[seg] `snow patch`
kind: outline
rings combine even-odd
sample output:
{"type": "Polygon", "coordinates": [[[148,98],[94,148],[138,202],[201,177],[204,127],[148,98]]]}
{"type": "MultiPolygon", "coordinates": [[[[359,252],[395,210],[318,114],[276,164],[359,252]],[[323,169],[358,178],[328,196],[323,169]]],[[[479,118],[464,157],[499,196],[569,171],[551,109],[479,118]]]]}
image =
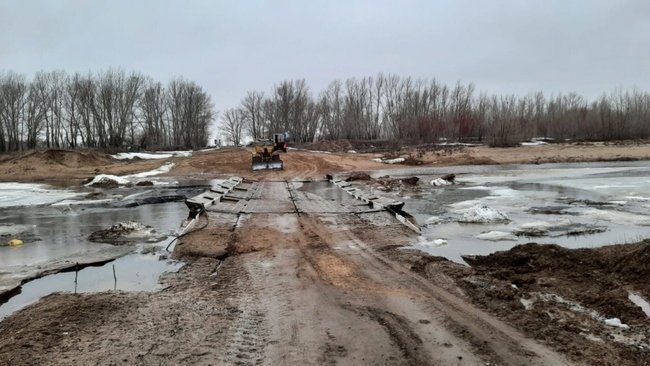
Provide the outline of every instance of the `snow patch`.
{"type": "Polygon", "coordinates": [[[629,291],[628,299],[641,308],[645,315],[650,318],[650,303],[643,298],[643,297],[636,293],[630,292],[629,291]]]}
{"type": "Polygon", "coordinates": [[[401,163],[405,161],[405,158],[395,158],[393,159],[388,159],[381,161],[382,163],[389,164],[396,164],[401,163]]]}
{"type": "Polygon", "coordinates": [[[167,159],[173,157],[188,157],[192,156],[192,151],[167,151],[165,152],[122,152],[111,156],[114,158],[120,160],[128,160],[136,158],[148,160],[155,159],[167,159]]]}
{"type": "Polygon", "coordinates": [[[475,205],[465,212],[459,221],[465,223],[479,223],[483,224],[488,223],[498,223],[509,222],[510,220],[507,215],[497,210],[484,205],[475,205]]]}
{"type": "Polygon", "coordinates": [[[620,328],[625,329],[629,329],[629,326],[621,322],[622,321],[618,318],[611,318],[605,320],[605,324],[611,326],[620,328]]]}
{"type": "Polygon", "coordinates": [[[111,175],[107,174],[102,174],[95,176],[91,182],[84,185],[87,186],[91,186],[100,185],[108,183],[112,181],[120,185],[127,185],[132,183],[132,180],[136,180],[140,178],[144,178],[158,175],[166,173],[170,171],[174,165],[174,163],[165,163],[161,167],[152,170],[134,174],[122,176],[111,175]]]}
{"type": "Polygon", "coordinates": [[[156,169],[149,171],[147,171],[130,175],[124,176],[124,178],[143,178],[162,174],[167,173],[170,171],[175,164],[173,163],[167,163],[156,169]]]}
{"type": "Polygon", "coordinates": [[[84,185],[87,186],[92,186],[96,184],[104,184],[110,181],[114,181],[115,182],[119,185],[125,185],[130,183],[130,181],[129,180],[119,176],[106,174],[102,174],[95,176],[92,181],[84,185]]]}

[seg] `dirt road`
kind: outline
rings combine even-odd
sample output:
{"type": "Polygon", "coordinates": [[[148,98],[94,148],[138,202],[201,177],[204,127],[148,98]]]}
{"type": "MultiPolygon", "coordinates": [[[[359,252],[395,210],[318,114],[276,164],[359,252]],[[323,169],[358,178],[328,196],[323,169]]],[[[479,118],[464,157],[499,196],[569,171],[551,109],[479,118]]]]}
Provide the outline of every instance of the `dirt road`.
{"type": "Polygon", "coordinates": [[[0,323],[0,363],[9,364],[229,364],[456,365],[508,364],[513,365],[566,365],[564,358],[465,301],[455,294],[453,288],[444,288],[417,275],[408,268],[382,254],[382,249],[406,241],[411,233],[385,212],[372,212],[343,197],[333,202],[333,191],[310,192],[296,183],[275,182],[252,183],[240,197],[239,207],[217,207],[209,213],[211,224],[207,230],[186,238],[179,248],[200,244],[204,246],[226,246],[221,259],[197,257],[179,273],[168,275],[164,281],[168,287],[159,293],[107,293],[92,295],[53,295],[0,323]],[[199,240],[211,236],[216,240],[199,240]]]}

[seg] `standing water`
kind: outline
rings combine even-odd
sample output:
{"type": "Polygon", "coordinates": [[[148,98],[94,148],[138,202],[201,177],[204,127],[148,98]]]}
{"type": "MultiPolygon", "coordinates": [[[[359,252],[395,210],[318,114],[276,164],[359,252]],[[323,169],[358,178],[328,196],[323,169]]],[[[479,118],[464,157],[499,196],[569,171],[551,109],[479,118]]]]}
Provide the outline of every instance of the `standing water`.
{"type": "MultiPolygon", "coordinates": [[[[55,190],[39,184],[37,192],[28,186],[30,194],[20,201],[4,199],[5,206],[23,203],[22,207],[4,207],[0,213],[0,239],[3,244],[0,248],[0,287],[3,291],[4,303],[0,304],[0,319],[24,307],[53,292],[91,292],[111,290],[136,291],[147,291],[159,288],[158,279],[163,272],[178,270],[182,263],[166,259],[165,248],[172,239],[174,233],[188,213],[183,202],[173,202],[116,208],[108,204],[102,205],[100,200],[81,199],[84,193],[66,190],[55,190]],[[151,226],[159,232],[166,234],[167,238],[157,243],[136,243],[123,246],[91,242],[87,239],[91,233],[124,221],[134,221],[151,226]],[[24,243],[19,246],[4,245],[9,239],[20,239],[24,243]],[[41,278],[42,274],[56,272],[63,268],[73,271],[57,273],[41,278]],[[74,204],[60,204],[72,198],[80,199],[74,204]],[[83,263],[98,262],[103,265],[83,267],[83,263]],[[75,274],[75,263],[81,263],[81,269],[75,274]],[[11,291],[6,291],[19,285],[21,281],[26,282],[11,291]]],[[[12,194],[28,185],[11,184],[12,194]]]]}
{"type": "MultiPolygon", "coordinates": [[[[556,244],[571,248],[592,247],[633,242],[650,237],[650,162],[622,162],[618,163],[585,163],[534,165],[476,166],[416,169],[425,187],[423,191],[405,199],[406,204],[404,210],[414,215],[423,228],[423,234],[413,245],[431,254],[443,256],[458,262],[463,262],[461,255],[483,255],[502,250],[507,250],[516,245],[530,242],[556,244]],[[440,175],[455,172],[457,185],[433,188],[427,183],[440,175]]],[[[406,175],[414,171],[399,172],[406,175]]]]}

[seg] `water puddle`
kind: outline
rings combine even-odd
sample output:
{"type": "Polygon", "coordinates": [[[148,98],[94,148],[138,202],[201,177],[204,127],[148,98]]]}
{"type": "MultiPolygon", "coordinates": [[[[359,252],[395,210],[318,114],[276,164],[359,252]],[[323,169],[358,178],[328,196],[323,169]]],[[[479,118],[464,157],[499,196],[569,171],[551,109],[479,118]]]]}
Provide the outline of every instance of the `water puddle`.
{"type": "MultiPolygon", "coordinates": [[[[302,185],[298,189],[298,190],[316,195],[323,199],[327,200],[340,202],[344,201],[348,199],[348,194],[343,190],[327,181],[315,181],[311,182],[302,182],[302,185]]],[[[297,183],[291,183],[295,185],[297,183]]]]}
{"type": "Polygon", "coordinates": [[[90,190],[97,193],[88,195],[89,189],[79,188],[62,190],[39,185],[0,187],[0,193],[10,192],[16,200],[12,202],[30,203],[21,207],[11,207],[0,211],[0,240],[19,239],[23,242],[20,246],[0,245],[0,288],[6,291],[23,281],[29,281],[4,294],[5,301],[0,306],[1,319],[53,292],[83,293],[112,290],[129,291],[152,291],[159,288],[158,279],[162,273],[178,270],[183,263],[167,260],[164,249],[172,239],[176,230],[187,215],[187,207],[177,198],[167,203],[164,197],[183,197],[207,186],[204,181],[202,186],[152,188],[148,187],[135,187],[106,190],[90,190]],[[155,244],[131,244],[127,246],[116,246],[88,241],[88,236],[95,231],[108,228],[119,222],[134,221],[151,226],[167,238],[155,244]],[[83,267],[83,263],[92,262],[99,259],[103,265],[83,267]],[[56,272],[72,266],[73,270],[39,277],[46,273],[56,272]],[[74,270],[74,263],[82,263],[77,274],[74,270]]]}
{"type": "MultiPolygon", "coordinates": [[[[33,304],[43,297],[56,292],[77,293],[88,293],[115,290],[122,291],[154,291],[160,289],[159,279],[160,275],[166,272],[175,272],[183,266],[182,262],[172,261],[153,253],[146,254],[138,253],[133,253],[109,262],[100,266],[88,266],[76,272],[72,271],[53,274],[26,283],[19,288],[14,296],[8,299],[5,303],[0,305],[0,320],[29,305],[33,304]]],[[[165,245],[171,240],[166,240],[163,245],[158,246],[159,250],[163,250],[165,245]]]]}

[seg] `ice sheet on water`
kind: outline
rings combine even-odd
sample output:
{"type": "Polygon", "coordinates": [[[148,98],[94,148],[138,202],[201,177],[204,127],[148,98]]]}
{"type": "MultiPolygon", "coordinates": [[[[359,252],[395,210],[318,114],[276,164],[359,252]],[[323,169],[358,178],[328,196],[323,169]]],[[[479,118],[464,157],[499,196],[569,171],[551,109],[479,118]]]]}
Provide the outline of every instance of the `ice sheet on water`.
{"type": "Polygon", "coordinates": [[[9,207],[15,207],[41,205],[45,205],[60,201],[65,199],[69,199],[84,194],[64,189],[56,189],[44,184],[18,183],[0,183],[0,207],[4,208],[9,207]]]}
{"type": "Polygon", "coordinates": [[[34,226],[36,225],[23,225],[19,224],[17,225],[11,224],[7,225],[3,224],[1,225],[0,226],[0,237],[7,236],[14,236],[31,230],[36,227],[34,226]]]}
{"type": "Polygon", "coordinates": [[[596,220],[606,221],[618,224],[630,224],[642,226],[650,226],[650,216],[643,215],[620,211],[593,208],[589,208],[580,212],[581,216],[590,218],[596,220]]]}
{"type": "Polygon", "coordinates": [[[492,241],[517,241],[518,237],[510,232],[496,231],[485,232],[480,234],[475,237],[478,239],[492,241]]]}

